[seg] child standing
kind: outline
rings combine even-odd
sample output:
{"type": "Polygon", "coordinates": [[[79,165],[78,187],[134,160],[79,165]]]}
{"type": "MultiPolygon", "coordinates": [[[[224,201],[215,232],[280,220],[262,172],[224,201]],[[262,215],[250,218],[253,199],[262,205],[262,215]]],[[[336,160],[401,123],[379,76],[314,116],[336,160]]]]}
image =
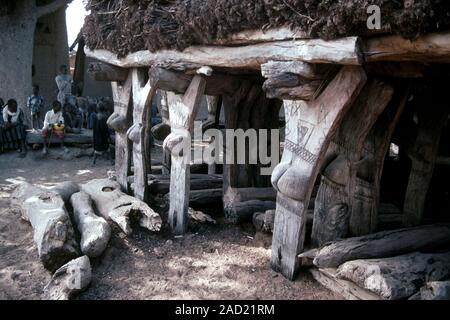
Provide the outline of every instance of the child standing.
{"type": "Polygon", "coordinates": [[[33,86],[33,91],[32,95],[28,97],[27,104],[27,106],[30,112],[31,116],[31,123],[32,129],[38,129],[39,127],[40,113],[44,106],[44,101],[43,97],[39,95],[39,88],[38,84],[33,86]]]}

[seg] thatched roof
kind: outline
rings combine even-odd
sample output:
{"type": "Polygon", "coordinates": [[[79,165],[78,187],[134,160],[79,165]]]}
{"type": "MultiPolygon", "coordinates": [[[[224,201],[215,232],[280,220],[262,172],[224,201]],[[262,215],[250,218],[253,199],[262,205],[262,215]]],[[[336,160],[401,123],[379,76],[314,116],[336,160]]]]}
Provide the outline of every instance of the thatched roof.
{"type": "Polygon", "coordinates": [[[312,38],[333,39],[345,36],[367,35],[368,31],[367,26],[367,7],[374,4],[380,6],[383,27],[393,34],[399,34],[408,39],[413,39],[424,33],[450,29],[450,1],[446,0],[140,0],[89,0],[86,8],[92,12],[87,18],[84,28],[84,35],[89,49],[106,49],[122,56],[141,50],[156,51],[162,49],[176,49],[181,50],[192,45],[207,44],[214,40],[225,38],[231,34],[245,30],[264,29],[287,25],[296,30],[300,30],[312,38]]]}

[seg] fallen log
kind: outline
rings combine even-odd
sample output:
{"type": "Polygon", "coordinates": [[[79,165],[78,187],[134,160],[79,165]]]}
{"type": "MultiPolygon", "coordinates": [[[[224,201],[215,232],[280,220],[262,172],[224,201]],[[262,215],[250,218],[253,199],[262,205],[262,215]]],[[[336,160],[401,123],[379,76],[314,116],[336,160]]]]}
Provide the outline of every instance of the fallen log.
{"type": "Polygon", "coordinates": [[[50,282],[44,289],[44,294],[47,300],[68,300],[72,298],[77,294],[87,289],[91,282],[92,277],[91,266],[88,256],[83,256],[71,261],[60,268],[54,273],[50,282]]]}
{"type": "Polygon", "coordinates": [[[74,194],[73,194],[70,200],[73,208],[73,218],[81,237],[80,245],[82,253],[91,258],[99,257],[104,251],[110,239],[111,233],[111,229],[106,220],[95,215],[91,198],[86,192],[79,192],[74,194]]]}
{"type": "Polygon", "coordinates": [[[99,213],[103,218],[112,220],[121,228],[124,233],[128,235],[132,233],[131,222],[132,219],[136,219],[141,226],[151,231],[158,231],[161,229],[162,221],[160,216],[145,203],[120,191],[120,186],[117,182],[106,179],[97,179],[89,182],[81,186],[82,191],[86,192],[92,199],[99,213]]]}
{"type": "Polygon", "coordinates": [[[416,252],[410,254],[394,257],[382,259],[359,260],[346,262],[337,269],[337,278],[349,280],[370,291],[379,295],[383,298],[389,300],[395,300],[409,298],[421,288],[426,281],[438,281],[450,276],[450,252],[437,254],[424,254],[416,252]]]}
{"type": "Polygon", "coordinates": [[[22,183],[14,192],[12,196],[12,203],[21,209],[23,219],[31,223],[34,231],[34,240],[37,246],[39,257],[45,268],[51,271],[54,271],[72,259],[76,258],[79,254],[78,246],[75,239],[75,234],[63,201],[61,196],[53,192],[36,187],[28,183],[22,183]]]}
{"type": "MultiPolygon", "coordinates": [[[[315,251],[314,255],[314,265],[320,268],[332,268],[337,267],[343,263],[352,260],[390,257],[411,252],[435,249],[450,245],[450,224],[439,224],[389,231],[385,231],[364,236],[346,239],[329,244],[315,251]]],[[[306,256],[311,255],[311,252],[307,252],[299,256],[305,255],[306,256]]]]}
{"type": "Polygon", "coordinates": [[[254,213],[257,212],[264,212],[268,210],[274,210],[276,207],[276,203],[273,201],[249,200],[251,201],[235,202],[226,204],[224,209],[226,218],[229,223],[235,224],[243,222],[251,221],[254,213]]]}
{"type": "Polygon", "coordinates": [[[450,300],[450,281],[433,281],[428,283],[423,287],[422,287],[418,293],[412,296],[409,300],[450,300]]]}

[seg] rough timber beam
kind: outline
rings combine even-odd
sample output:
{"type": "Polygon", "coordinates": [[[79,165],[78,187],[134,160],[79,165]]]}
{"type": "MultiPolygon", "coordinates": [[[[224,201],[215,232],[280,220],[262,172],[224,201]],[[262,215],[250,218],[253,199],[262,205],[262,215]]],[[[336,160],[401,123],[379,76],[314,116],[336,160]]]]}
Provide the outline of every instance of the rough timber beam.
{"type": "Polygon", "coordinates": [[[272,248],[272,256],[271,263],[274,270],[280,272],[289,279],[294,279],[298,266],[297,254],[303,251],[308,207],[313,187],[324,159],[327,148],[342,119],[359,94],[366,81],[366,76],[361,67],[345,66],[336,76],[318,98],[310,102],[285,100],[284,105],[286,116],[286,132],[285,149],[280,163],[275,169],[272,175],[272,181],[274,188],[278,191],[277,202],[272,248]]]}
{"type": "Polygon", "coordinates": [[[133,67],[156,66],[172,69],[184,70],[197,68],[206,65],[212,67],[251,69],[259,69],[261,64],[268,62],[269,60],[302,61],[313,63],[330,63],[346,65],[360,65],[363,61],[361,53],[360,41],[359,37],[350,37],[329,41],[318,39],[268,42],[243,46],[195,46],[187,48],[181,52],[173,50],[163,50],[153,53],[149,51],[141,51],[133,53],[121,59],[115,54],[106,50],[85,50],[88,56],[117,66],[129,68],[133,67]]]}
{"type": "MultiPolygon", "coordinates": [[[[173,71],[157,67],[153,67],[149,72],[150,84],[160,90],[169,91],[179,94],[184,94],[189,86],[195,75],[190,75],[180,72],[173,71]]],[[[238,89],[240,82],[237,78],[229,75],[214,74],[206,78],[205,94],[214,96],[218,96],[226,94],[233,94],[238,89]]]]}
{"type": "Polygon", "coordinates": [[[413,41],[408,40],[396,35],[392,36],[378,37],[366,40],[365,43],[364,55],[367,62],[384,61],[410,61],[440,63],[450,63],[450,32],[444,32],[442,33],[432,33],[424,35],[413,41]]]}

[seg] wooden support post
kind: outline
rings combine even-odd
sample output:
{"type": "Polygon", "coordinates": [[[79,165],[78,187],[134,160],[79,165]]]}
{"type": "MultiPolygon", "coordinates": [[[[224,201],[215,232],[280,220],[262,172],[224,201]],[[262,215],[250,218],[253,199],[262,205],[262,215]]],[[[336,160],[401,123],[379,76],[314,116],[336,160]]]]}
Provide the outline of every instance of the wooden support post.
{"type": "Polygon", "coordinates": [[[397,85],[391,102],[380,116],[368,136],[364,147],[362,160],[358,164],[353,207],[350,219],[350,234],[366,234],[375,232],[377,228],[380,186],[384,163],[391,141],[393,134],[403,112],[406,104],[409,93],[409,89],[403,85],[397,85]]]}
{"type": "Polygon", "coordinates": [[[151,118],[151,103],[156,91],[155,87],[151,86],[149,81],[145,82],[145,71],[135,68],[132,71],[132,86],[133,108],[133,125],[127,132],[128,137],[133,143],[134,185],[134,194],[136,198],[143,201],[147,200],[148,183],[147,176],[151,171],[151,153],[150,140],[151,118]]]}
{"type": "MultiPolygon", "coordinates": [[[[429,98],[431,101],[431,108],[428,104],[420,106],[418,113],[418,133],[413,148],[408,152],[412,162],[412,167],[407,188],[403,211],[404,215],[403,220],[403,226],[407,227],[414,226],[421,224],[423,217],[426,197],[432,177],[438,153],[441,134],[443,128],[447,122],[450,112],[450,106],[447,105],[448,101],[435,101],[436,97],[440,97],[441,92],[434,92],[429,98]]],[[[430,103],[427,99],[426,103],[430,103]]]]}
{"type": "Polygon", "coordinates": [[[127,135],[127,132],[131,125],[132,121],[132,107],[131,103],[132,83],[132,74],[129,72],[127,79],[124,83],[112,82],[112,88],[114,104],[114,112],[108,120],[108,126],[116,132],[116,137],[115,150],[116,154],[115,159],[115,164],[117,180],[124,192],[128,192],[128,177],[131,172],[131,153],[132,147],[127,135]]]}
{"type": "Polygon", "coordinates": [[[314,246],[320,246],[327,242],[345,237],[349,231],[349,227],[356,181],[356,169],[357,163],[360,159],[365,140],[376,120],[392,98],[393,88],[381,81],[372,80],[365,87],[354,104],[344,118],[328,150],[326,158],[332,159],[323,172],[322,179],[315,203],[314,218],[312,236],[312,242],[314,246]]]}
{"type": "Polygon", "coordinates": [[[278,192],[272,250],[271,266],[274,270],[281,273],[289,279],[294,279],[298,266],[297,255],[303,250],[304,242],[307,210],[313,187],[332,137],[343,117],[359,94],[366,81],[366,75],[361,67],[344,67],[336,76],[320,96],[315,100],[310,102],[285,100],[284,105],[286,116],[286,134],[285,147],[281,162],[275,169],[272,175],[272,184],[278,192]]]}
{"type": "Polygon", "coordinates": [[[200,105],[200,100],[203,96],[206,84],[206,79],[200,75],[196,75],[192,80],[186,92],[183,96],[177,95],[173,93],[168,93],[170,120],[172,131],[164,142],[164,149],[171,151],[171,171],[169,221],[172,229],[175,234],[184,234],[187,230],[190,186],[190,182],[191,134],[193,130],[194,121],[200,105]]]}
{"type": "MultiPolygon", "coordinates": [[[[220,113],[222,104],[221,96],[206,96],[207,105],[208,109],[208,117],[206,121],[202,125],[202,131],[204,132],[212,128],[217,128],[219,124],[220,113]]],[[[208,165],[208,174],[216,174],[217,170],[217,163],[213,163],[208,165]]]]}
{"type": "Polygon", "coordinates": [[[206,96],[207,105],[208,109],[208,116],[207,120],[203,123],[202,128],[203,132],[211,128],[217,127],[219,120],[221,108],[221,104],[222,104],[220,96],[206,96]]]}

